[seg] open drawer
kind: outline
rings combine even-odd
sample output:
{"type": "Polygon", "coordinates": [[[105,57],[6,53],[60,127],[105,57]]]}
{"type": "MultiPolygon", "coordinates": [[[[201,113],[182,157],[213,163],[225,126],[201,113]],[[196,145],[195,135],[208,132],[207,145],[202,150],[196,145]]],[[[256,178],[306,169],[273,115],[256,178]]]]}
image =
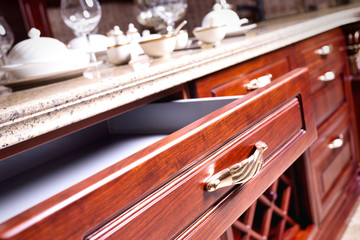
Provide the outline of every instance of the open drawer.
{"type": "MultiPolygon", "coordinates": [[[[151,110],[146,116],[132,111],[84,130],[3,161],[13,160],[10,166],[25,164],[40,159],[38,166],[27,166],[28,170],[11,177],[9,166],[8,179],[2,179],[0,201],[1,212],[7,212],[7,218],[3,216],[0,226],[0,239],[138,239],[169,239],[191,235],[199,239],[212,239],[218,236],[277,178],[301,155],[316,137],[315,122],[310,96],[310,88],[306,69],[297,69],[272,82],[258,92],[251,93],[236,100],[226,98],[216,102],[215,98],[211,102],[220,103],[216,111],[199,109],[190,111],[196,113],[198,120],[190,119],[177,108],[170,107],[178,113],[171,122],[166,116],[151,110]],[[212,192],[206,191],[206,183],[218,173],[231,166],[260,152],[253,147],[260,141],[266,143],[267,149],[261,154],[264,165],[256,175],[241,184],[224,187],[212,192]],[[148,124],[148,128],[131,128],[130,125],[145,126],[136,124],[139,119],[148,124]],[[154,125],[150,125],[149,114],[162,117],[154,125]],[[220,217],[225,218],[222,226],[217,225],[215,220],[220,217]],[[186,118],[185,122],[181,121],[171,126],[175,121],[186,118]],[[178,130],[173,126],[188,125],[178,130]],[[168,135],[170,129],[176,132],[168,135]]],[[[199,100],[201,105],[207,101],[199,100]]]]}

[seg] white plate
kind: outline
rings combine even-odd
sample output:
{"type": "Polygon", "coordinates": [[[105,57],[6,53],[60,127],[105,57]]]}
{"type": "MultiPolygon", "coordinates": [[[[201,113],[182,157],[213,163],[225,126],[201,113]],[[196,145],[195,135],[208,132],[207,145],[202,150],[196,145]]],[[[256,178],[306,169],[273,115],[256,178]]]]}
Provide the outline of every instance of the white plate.
{"type": "Polygon", "coordinates": [[[244,34],[250,30],[256,28],[257,26],[258,25],[254,23],[254,24],[245,25],[238,28],[234,28],[229,30],[226,35],[226,37],[231,37],[240,35],[244,34]]]}
{"type": "Polygon", "coordinates": [[[83,74],[84,70],[91,66],[91,64],[85,64],[87,65],[78,66],[68,70],[51,73],[37,76],[33,77],[18,79],[14,79],[4,80],[0,81],[0,84],[11,88],[14,90],[18,90],[35,86],[43,85],[46,84],[60,81],[75,77],[80,76],[83,74]]]}

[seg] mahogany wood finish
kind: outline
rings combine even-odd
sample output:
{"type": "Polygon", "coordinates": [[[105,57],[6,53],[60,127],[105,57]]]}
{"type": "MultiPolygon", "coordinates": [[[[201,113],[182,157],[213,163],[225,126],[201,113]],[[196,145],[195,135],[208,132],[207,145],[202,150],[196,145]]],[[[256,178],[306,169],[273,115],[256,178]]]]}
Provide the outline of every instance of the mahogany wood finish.
{"type": "Polygon", "coordinates": [[[314,239],[334,239],[341,232],[346,215],[352,207],[358,195],[359,181],[357,177],[359,156],[358,149],[359,149],[355,114],[353,93],[351,88],[350,73],[346,52],[346,44],[343,32],[339,28],[305,40],[295,45],[298,66],[305,66],[309,67],[313,102],[318,129],[318,138],[305,155],[307,182],[313,216],[314,221],[319,229],[314,239]],[[319,81],[319,77],[330,71],[335,73],[335,79],[328,82],[319,81]],[[343,140],[343,145],[335,149],[330,149],[328,144],[341,136],[343,140]],[[315,53],[316,49],[321,49],[325,46],[331,46],[332,51],[328,54],[321,56],[315,53]]]}
{"type": "Polygon", "coordinates": [[[300,203],[294,199],[296,189],[295,188],[294,179],[286,173],[282,174],[249,208],[218,240],[245,239],[254,239],[258,240],[269,239],[277,239],[282,240],[289,239],[300,239],[299,236],[308,230],[301,230],[301,227],[296,218],[300,216],[293,215],[290,208],[299,209],[304,207],[295,203],[300,203]]]}
{"type": "Polygon", "coordinates": [[[270,184],[276,180],[309,145],[316,137],[315,125],[306,68],[292,72],[280,78],[257,93],[250,94],[218,110],[106,169],[28,210],[0,225],[0,239],[78,239],[84,237],[88,239],[146,239],[171,239],[180,233],[179,238],[194,234],[195,239],[210,239],[218,237],[270,184]],[[264,170],[252,180],[244,185],[209,193],[204,191],[204,183],[212,174],[246,157],[251,153],[254,143],[259,140],[268,141],[269,149],[266,154],[266,164],[264,170]],[[204,222],[203,216],[212,213],[204,222]],[[273,128],[279,128],[279,132],[274,132],[273,128]],[[285,125],[287,130],[281,130],[285,125]]]}
{"type": "MultiPolygon", "coordinates": [[[[272,73],[276,80],[277,74],[281,74],[280,67],[287,69],[297,67],[308,67],[311,86],[312,102],[319,134],[319,138],[304,156],[306,178],[309,203],[316,228],[311,228],[318,233],[316,239],[333,239],[334,234],[338,234],[341,228],[332,229],[333,235],[323,234],[327,226],[334,226],[334,222],[341,223],[337,221],[330,221],[338,212],[345,214],[348,210],[339,209],[339,201],[343,201],[344,209],[350,209],[358,193],[359,182],[356,176],[358,167],[359,151],[358,128],[354,121],[360,117],[355,118],[356,94],[351,86],[349,65],[347,60],[345,39],[341,29],[335,29],[303,41],[271,54],[225,70],[198,80],[193,84],[196,88],[195,95],[201,97],[210,96],[247,94],[244,86],[249,80],[263,74],[272,73]],[[344,143],[342,148],[331,150],[326,146],[338,137],[343,136],[344,143]],[[320,77],[331,71],[335,77],[329,81],[320,81],[320,77]],[[318,50],[324,50],[326,54],[320,55],[318,50]],[[260,63],[265,66],[260,67],[260,63]],[[351,198],[345,201],[347,197],[351,198]]],[[[347,217],[342,215],[341,220],[347,217]]]]}
{"type": "Polygon", "coordinates": [[[345,76],[348,75],[347,68],[347,65],[344,36],[340,29],[336,29],[323,34],[322,34],[301,42],[295,45],[296,57],[298,66],[308,67],[310,76],[311,85],[314,101],[314,106],[316,114],[317,126],[324,122],[340,105],[342,102],[346,101],[346,94],[349,94],[345,88],[345,76]],[[318,79],[328,72],[333,72],[335,75],[335,80],[327,81],[322,81],[318,79]],[[330,53],[323,55],[321,55],[314,52],[325,47],[331,48],[330,53]]]}
{"type": "Polygon", "coordinates": [[[245,86],[247,84],[252,80],[268,74],[272,74],[272,81],[295,68],[295,60],[293,54],[293,50],[290,48],[285,48],[280,50],[279,50],[272,53],[226,69],[202,78],[192,83],[192,89],[194,89],[194,96],[201,97],[214,97],[218,96],[241,95],[247,94],[252,91],[247,90],[245,86]]]}
{"type": "Polygon", "coordinates": [[[329,120],[318,129],[319,139],[309,148],[309,152],[312,178],[312,185],[316,193],[317,201],[316,210],[321,222],[322,221],[342,193],[352,176],[356,170],[356,163],[354,160],[354,156],[350,139],[351,124],[348,106],[344,104],[329,120]],[[336,149],[330,149],[328,146],[332,141],[341,135],[343,135],[344,144],[340,148],[336,149]]]}
{"type": "MultiPolygon", "coordinates": [[[[293,140],[284,145],[277,151],[273,153],[271,160],[267,160],[267,163],[263,171],[259,175],[242,186],[236,188],[220,201],[219,201],[209,209],[199,218],[175,239],[185,239],[189,238],[198,239],[216,239],[226,229],[251,205],[255,198],[253,197],[259,197],[264,191],[273,182],[290,166],[292,162],[290,159],[297,158],[301,153],[302,145],[297,153],[290,151],[283,151],[290,148],[295,149],[295,145],[300,144],[297,136],[294,136],[293,140]]],[[[311,100],[309,99],[305,100],[303,93],[301,92],[304,109],[311,106],[311,100]]],[[[272,102],[271,98],[276,99],[279,95],[285,92],[281,90],[278,94],[273,95],[266,100],[272,102]]],[[[294,81],[286,90],[293,92],[295,86],[294,81]]],[[[312,130],[306,127],[306,132],[312,132],[312,130]]],[[[301,144],[311,144],[311,139],[310,142],[304,142],[301,144]]],[[[304,75],[303,82],[307,78],[304,75]]],[[[274,82],[281,81],[280,78],[274,82]]],[[[314,113],[308,113],[311,115],[314,113]]]]}

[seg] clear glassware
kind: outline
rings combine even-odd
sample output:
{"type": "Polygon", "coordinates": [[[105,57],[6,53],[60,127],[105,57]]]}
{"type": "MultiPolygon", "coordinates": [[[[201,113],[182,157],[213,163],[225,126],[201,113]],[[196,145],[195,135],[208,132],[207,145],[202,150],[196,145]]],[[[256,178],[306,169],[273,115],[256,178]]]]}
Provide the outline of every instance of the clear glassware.
{"type": "Polygon", "coordinates": [[[136,0],[138,14],[137,15],[137,21],[141,24],[147,27],[153,27],[157,31],[163,33],[170,33],[174,30],[176,22],[181,19],[185,16],[188,4],[186,0],[136,0]]]}
{"type": "Polygon", "coordinates": [[[0,51],[1,65],[5,65],[8,64],[7,61],[7,53],[10,49],[12,46],[14,42],[14,35],[11,29],[7,23],[4,17],[0,16],[0,51]]]}
{"type": "Polygon", "coordinates": [[[91,57],[91,60],[94,64],[97,60],[95,54],[91,49],[90,38],[90,34],[97,26],[101,18],[102,13],[100,4],[99,4],[98,0],[61,0],[61,15],[66,25],[73,30],[76,36],[86,36],[89,46],[90,53],[91,57]]]}

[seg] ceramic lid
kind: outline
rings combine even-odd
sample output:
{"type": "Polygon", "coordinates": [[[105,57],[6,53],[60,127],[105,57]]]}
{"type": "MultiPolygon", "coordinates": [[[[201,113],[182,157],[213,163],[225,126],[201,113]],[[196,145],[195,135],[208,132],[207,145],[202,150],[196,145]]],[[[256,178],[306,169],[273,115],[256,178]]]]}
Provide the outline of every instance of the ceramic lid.
{"type": "Polygon", "coordinates": [[[68,52],[66,45],[60,41],[54,38],[46,37],[40,37],[40,31],[32,27],[28,34],[29,38],[18,43],[13,47],[9,53],[8,58],[10,64],[24,64],[28,63],[51,62],[60,62],[65,60],[68,52]]]}

